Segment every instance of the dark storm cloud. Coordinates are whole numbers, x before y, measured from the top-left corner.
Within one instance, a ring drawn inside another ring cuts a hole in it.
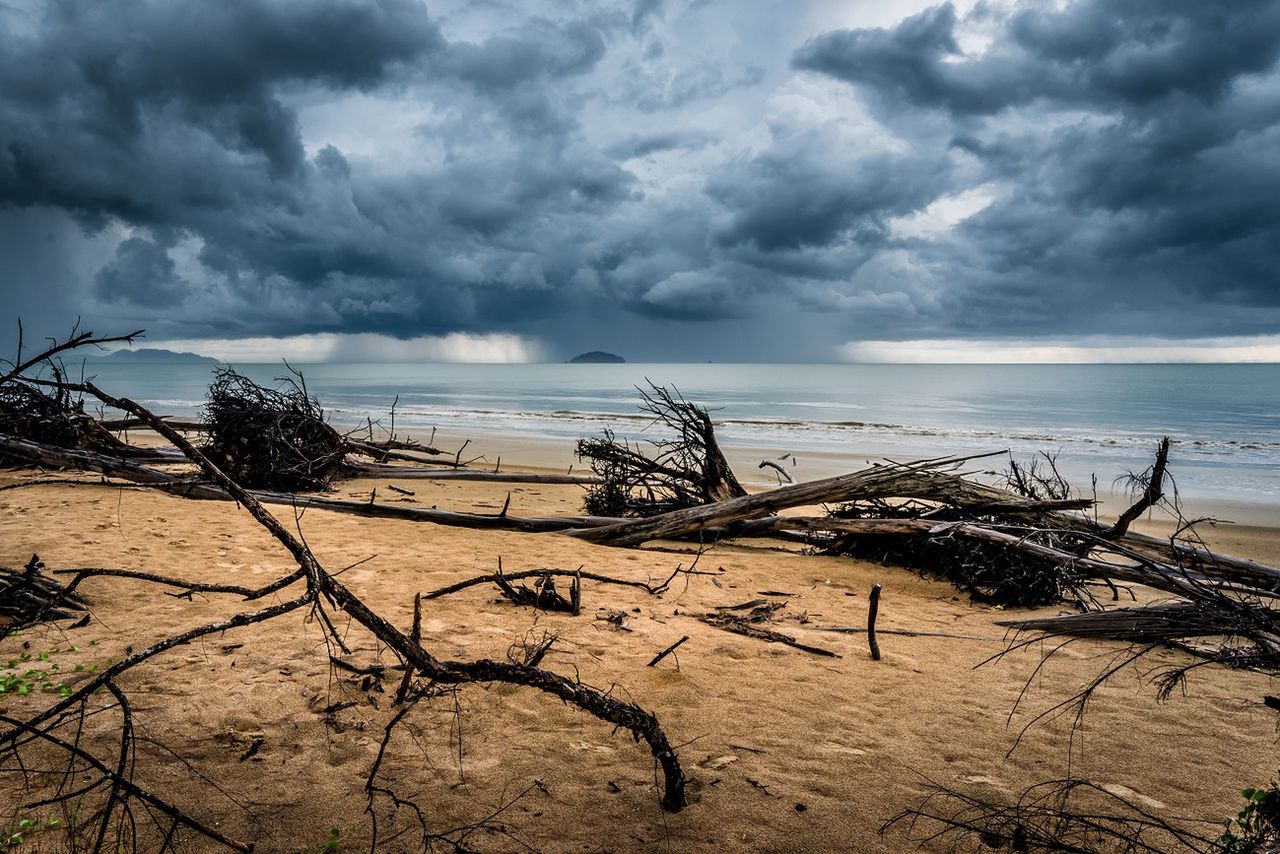
[[[586,72],[600,60],[605,50],[604,35],[596,25],[585,21],[573,22],[566,26],[559,26],[547,20],[536,21],[514,33],[490,38],[480,44],[456,44],[444,53],[436,70],[468,82],[483,90],[505,90],[543,78],[554,78]]]
[[[1226,334],[1275,330],[1280,312],[1280,161],[1280,91],[1274,70],[1280,53],[1280,6],[1267,2],[1229,4],[1082,0],[1061,9],[1030,3],[1001,18],[980,7],[973,18],[994,28],[991,44],[979,53],[963,53],[957,33],[961,20],[950,4],[926,10],[892,28],[829,32],[809,41],[794,55],[794,65],[852,83],[890,126],[919,127],[942,120],[954,149],[978,157],[986,179],[1001,191],[991,206],[958,225],[951,238],[912,247],[934,276],[951,280],[937,292],[963,332],[1131,332],[1138,321],[1177,334]]]
[[[880,243],[887,234],[886,219],[916,211],[943,193],[947,185],[947,163],[942,159],[880,153],[858,158],[842,157],[832,144],[816,136],[777,146],[747,162],[733,165],[709,184],[708,193],[732,212],[729,223],[715,237],[724,246],[750,244],[766,253],[826,246],[845,237],[857,225],[864,241],[872,233]]]
[[[604,149],[607,155],[619,161],[645,157],[663,152],[681,149],[694,149],[703,147],[712,141],[710,136],[702,133],[679,131],[671,131],[646,134],[634,134]]]
[[[95,275],[91,293],[103,302],[173,308],[183,301],[184,281],[169,254],[175,240],[166,236],[163,246],[146,236],[177,235],[195,242],[202,269],[219,279],[209,295],[224,311],[207,322],[234,330],[293,332],[321,327],[410,331],[446,330],[486,322],[467,286],[504,290],[507,278],[539,277],[537,269],[516,270],[537,247],[487,253],[484,239],[532,243],[528,229],[549,209],[586,212],[628,197],[631,178],[604,155],[565,143],[576,122],[540,86],[589,69],[604,52],[601,31],[589,22],[540,22],[478,43],[446,42],[421,3],[395,0],[367,4],[333,0],[287,3],[245,0],[224,4],[127,2],[106,6],[68,1],[43,6],[31,32],[5,37],[0,64],[0,204],[13,210],[42,205],[69,211],[92,231],[116,223],[144,231],[121,242],[115,257]],[[333,145],[307,158],[292,94],[393,91],[411,84],[441,86],[454,112],[442,126],[423,130],[459,155],[474,147],[480,158],[450,155],[451,166],[390,176],[359,170]],[[283,318],[243,313],[246,305],[262,306],[265,295],[273,297]]]
[[[835,31],[818,36],[799,49],[793,60],[795,67],[825,73],[868,88],[897,110],[918,107],[943,108],[955,114],[987,115],[1042,99],[1064,105],[1118,107],[1139,106],[1178,94],[1210,102],[1225,95],[1239,76],[1271,69],[1280,53],[1280,7],[1268,0],[1246,0],[1229,4],[1181,2],[1177,0],[1079,0],[1060,11],[1034,3],[997,22],[1001,31],[994,45],[976,58],[963,54],[956,36],[957,14],[951,3],[937,6],[905,20],[895,28]]]
[[[55,0],[41,7],[41,18],[32,36],[10,35],[0,58],[0,85],[4,86],[5,158],[0,187],[5,198],[111,210],[113,201],[129,214],[132,199],[115,199],[110,189],[75,172],[59,187],[77,143],[125,157],[168,129],[155,125],[173,125],[208,138],[220,149],[264,156],[275,173],[290,173],[302,166],[303,154],[293,113],[274,96],[270,87],[283,82],[310,82],[336,87],[373,87],[383,82],[392,67],[440,48],[441,36],[417,3],[395,0],[359,5],[330,0],[312,0],[290,5],[241,0],[224,3],[153,3],[131,0],[108,4]],[[50,149],[36,145],[59,132],[73,135]]]
[[[828,30],[805,4],[664,2],[482,4],[443,0],[437,17],[416,0],[32,1],[0,8],[0,248],[20,254],[3,285],[20,311],[101,317],[125,326],[159,308],[158,334],[187,337],[371,331],[402,335],[506,329],[576,344],[586,328],[638,342],[671,319],[706,325],[694,340],[737,349],[716,358],[828,357],[842,340],[1095,332],[1194,335],[1280,332],[1280,6],[1272,2],[1186,3],[1128,0],[929,7],[887,27]],[[650,357],[674,354],[655,342]]]
[[[135,237],[122,241],[117,247],[115,259],[101,269],[95,278],[94,292],[102,301],[131,303],[142,308],[168,308],[183,301],[187,292],[187,285],[178,274],[174,261],[169,257],[167,247],[158,242]]]

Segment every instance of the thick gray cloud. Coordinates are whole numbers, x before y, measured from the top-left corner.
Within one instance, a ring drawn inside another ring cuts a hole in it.
[[[157,337],[233,337],[325,332],[381,332],[399,336],[506,330],[547,339],[553,355],[620,341],[634,358],[831,358],[841,342],[861,338],[1280,333],[1280,9],[1274,2],[1198,3],[1116,0],[923,7],[921,3],[709,3],[696,0],[525,3],[394,0],[236,0],[212,4],[186,0],[32,0],[0,7],[0,245],[9,257],[4,302],[54,330],[79,314],[99,326],[148,325]]]
[[[1280,309],[1280,84],[1275,71],[1280,52],[1280,8],[1273,3],[1193,4],[1147,0],[1080,0],[1062,8],[1026,3],[1003,17],[981,8],[967,23],[986,24],[992,41],[982,51],[963,52],[957,30],[965,23],[950,4],[926,10],[889,29],[842,30],[817,36],[795,52],[794,66],[852,83],[887,125],[909,128],[929,119],[950,135],[950,146],[979,160],[983,177],[998,193],[992,204],[958,224],[950,236],[911,247],[937,279],[940,302],[955,314],[957,331],[1000,333],[1004,327],[1032,333],[1138,332],[1137,323],[1176,335],[1224,335],[1275,331]]]
[[[101,301],[129,303],[140,308],[169,308],[182,302],[187,295],[188,286],[177,273],[175,264],[168,254],[169,247],[157,241],[132,236],[117,245],[115,258],[95,275],[94,293]]]

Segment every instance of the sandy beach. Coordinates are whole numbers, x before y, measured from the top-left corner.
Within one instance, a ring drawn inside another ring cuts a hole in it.
[[[1074,643],[1036,674],[1036,649],[984,663],[1005,648],[1005,633],[995,622],[1020,613],[973,604],[951,588],[893,567],[781,549],[720,545],[702,555],[698,567],[718,574],[683,578],[661,597],[612,585],[584,584],[582,617],[539,613],[504,602],[486,585],[424,603],[423,644],[439,657],[502,659],[520,639],[548,631],[559,637],[543,666],[633,700],[658,715],[690,776],[690,806],[676,815],[661,811],[651,756],[628,736],[536,690],[471,684],[418,704],[383,766],[383,776],[423,805],[433,831],[472,824],[502,811],[466,841],[480,851],[903,851],[913,847],[901,833],[879,834],[882,823],[921,800],[931,781],[1003,798],[1071,771],[1165,814],[1216,821],[1238,809],[1239,790],[1274,774],[1275,717],[1260,701],[1275,685],[1257,675],[1210,666],[1192,672],[1185,692],[1158,703],[1151,682],[1127,671],[1100,690],[1078,732],[1069,717],[1026,724],[1088,683],[1120,645],[1088,641]],[[140,743],[137,778],[229,835],[256,842],[258,852],[315,851],[338,827],[342,851],[368,845],[365,780],[391,714],[398,673],[366,692],[363,677],[332,669],[319,627],[296,614],[180,647],[128,673],[137,729],[148,740]],[[0,564],[19,567],[36,552],[50,568],[115,567],[254,586],[289,572],[292,559],[235,505],[91,485],[96,477],[76,475],[85,485],[39,485],[0,491]],[[365,600],[407,629],[414,594],[496,569],[577,568],[642,581],[659,580],[693,559],[687,547],[602,548],[560,535],[489,532],[310,510],[296,524],[321,562]],[[99,578],[85,583],[94,619],[84,628],[42,627],[0,643],[0,660],[47,650],[64,672],[105,663],[164,636],[242,610],[235,596],[196,595],[189,602],[133,580]],[[427,507],[496,512],[510,493],[512,514],[580,513],[578,486],[414,481],[395,500]],[[830,658],[717,630],[688,615],[765,596],[786,602],[776,627],[841,656]],[[570,445],[551,442],[499,445],[477,440],[472,447],[506,468],[563,472],[572,462]],[[1232,553],[1274,563],[1280,560],[1280,530],[1260,524],[1261,512],[1249,522],[1206,530],[1207,541]],[[882,635],[883,661],[870,660],[863,636],[820,629],[865,624],[868,590],[883,585],[881,626],[956,637]],[[357,628],[349,629],[350,661],[396,663]],[[5,714],[30,713],[48,698],[38,694],[0,699]],[[335,497],[366,499],[383,480],[339,482]],[[1,821],[21,818],[23,793],[9,788]],[[675,655],[647,668],[654,654],[687,635]],[[416,850],[409,833],[382,850]],[[5,472],[0,486],[42,476]],[[1144,670],[1180,655],[1165,651],[1146,663]],[[89,739],[109,745],[110,727]],[[404,813],[383,837],[407,827]],[[294,514],[272,509],[292,526]]]

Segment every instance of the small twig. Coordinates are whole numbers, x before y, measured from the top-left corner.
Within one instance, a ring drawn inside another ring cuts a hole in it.
[[[652,667],[656,666],[662,659],[671,654],[684,643],[689,640],[689,636],[685,635],[656,655],[653,659],[648,662],[647,666]]]
[[[413,621],[410,638],[414,644],[419,644],[421,637],[421,593],[414,593]],[[395,701],[397,705],[404,703],[414,674],[414,669],[406,664],[405,673],[396,695]]]

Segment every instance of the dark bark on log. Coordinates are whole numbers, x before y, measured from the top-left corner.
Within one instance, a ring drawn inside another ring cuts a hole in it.
[[[402,519],[462,527],[537,532],[552,532],[619,521],[615,519],[583,516],[575,517],[521,517],[504,514],[483,514],[341,500],[321,496],[250,489],[250,494],[263,503],[299,507],[313,507],[364,516]],[[234,500],[227,492],[211,484],[194,484],[186,480],[178,480],[170,473],[133,462],[91,452],[59,448],[0,434],[0,450],[52,469],[72,469],[95,472],[149,486],[183,497],[206,500]]]
[[[1040,559],[1060,562],[1086,577],[1107,578],[1140,584],[1182,595],[1193,581],[1204,583],[1210,581],[1206,576],[1178,568],[1150,563],[1116,563],[1085,557],[1044,545],[1026,537],[971,523],[946,522],[938,523],[922,519],[875,519],[843,520],[826,517],[779,517],[768,522],[779,529],[825,531],[866,536],[963,537],[995,544]],[[756,530],[765,529],[762,523]]]
[[[414,643],[420,645],[421,637],[421,594],[415,593],[414,599],[413,618],[410,640]],[[395,700],[396,705],[404,703],[410,687],[413,674],[412,669],[406,668],[403,678],[397,692]]]
[[[838,654],[832,651],[803,643],[790,636],[768,629],[761,628],[745,618],[724,614],[703,614],[696,616],[698,620],[708,625],[733,633],[769,642],[780,643],[813,654],[825,657],[840,658]]]
[[[112,431],[121,431],[135,429],[150,430],[149,424],[141,419],[135,418],[127,418],[103,421],[100,426]],[[201,421],[163,417],[164,422],[174,429],[184,432],[204,432],[208,430],[208,426],[205,422]]]
[[[347,464],[346,473],[349,477],[364,478],[381,478],[482,481],[494,482],[588,485],[600,482],[596,476],[549,473],[469,470],[464,468],[453,469],[421,468],[393,465],[363,464]]]
[[[472,528],[534,532],[560,532],[607,545],[635,545],[648,539],[699,536],[770,536],[808,530],[862,535],[961,536],[988,541],[1044,559],[1061,561],[1087,576],[1144,584],[1181,594],[1187,577],[1224,582],[1275,594],[1280,592],[1280,569],[1244,559],[1213,553],[1198,546],[1126,531],[1113,545],[1132,552],[1141,562],[1116,563],[1085,558],[1030,541],[1023,536],[969,523],[938,522],[930,519],[836,519],[828,517],[783,517],[751,518],[789,507],[863,497],[924,497],[942,495],[960,478],[933,469],[947,461],[927,461],[911,466],[886,466],[637,520],[619,520],[606,517],[526,517],[441,510],[258,491],[250,493],[264,503],[318,508],[372,517],[392,518]],[[88,470],[145,484],[180,496],[227,501],[231,496],[213,485],[176,481],[170,473],[131,461],[92,452],[60,448],[0,435],[0,450],[48,467]],[[984,513],[1035,513],[1060,507],[1061,502],[1036,502],[986,487],[965,492]],[[1082,515],[1058,512],[1052,515],[1054,524],[1100,538],[1108,528]]]
[[[1125,534],[1131,523],[1163,498],[1163,482],[1170,446],[1170,439],[1166,436],[1161,442],[1143,494],[1132,506],[1122,513],[1113,526],[1101,535],[1106,539],[1115,539]]]
[[[363,442],[346,437],[349,450],[383,463],[389,460],[398,460],[417,463],[429,462],[430,464],[457,467],[466,465],[460,461],[423,460],[421,455],[430,456],[447,456],[444,451],[431,447],[414,445],[410,443],[397,442],[392,444]]]
[[[881,584],[874,584],[870,592],[867,628],[867,637],[871,658],[875,661],[881,660],[881,653],[876,634],[876,623],[881,592]]]

